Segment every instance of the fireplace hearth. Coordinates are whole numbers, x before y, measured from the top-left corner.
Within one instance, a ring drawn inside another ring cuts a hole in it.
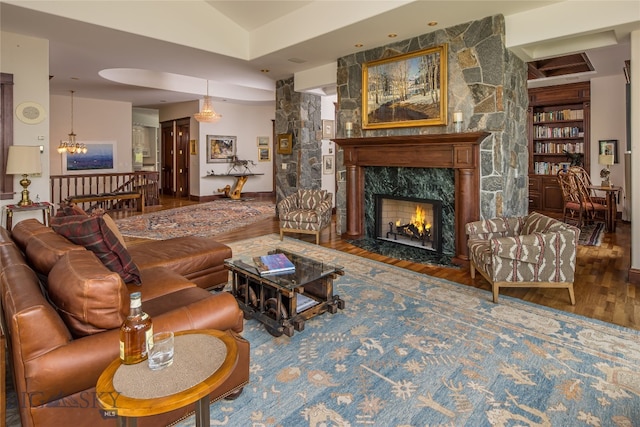
[[[375,226],[377,239],[437,252],[442,253],[442,201],[434,200],[378,194],[375,197]]]

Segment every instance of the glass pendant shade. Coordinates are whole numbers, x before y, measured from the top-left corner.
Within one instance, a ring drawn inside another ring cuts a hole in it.
[[[62,154],[66,152],[70,154],[77,154],[86,153],[87,149],[86,144],[76,142],[76,136],[78,136],[74,133],[73,126],[73,116],[74,110],[73,97],[74,91],[71,91],[71,131],[68,135],[68,141],[61,141],[57,149],[58,153]]]

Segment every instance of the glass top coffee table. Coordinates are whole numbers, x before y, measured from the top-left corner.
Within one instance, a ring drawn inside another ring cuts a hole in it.
[[[338,309],[344,309],[345,303],[338,295],[334,295],[333,279],[344,274],[343,268],[316,260],[278,248],[268,254],[283,253],[295,266],[294,272],[261,275],[252,257],[242,256],[224,261],[225,265],[232,273],[232,292],[244,314],[245,319],[254,318],[264,324],[268,332],[275,336],[280,336],[284,333],[288,336],[293,336],[294,330],[302,332],[306,320],[326,312],[336,313]]]

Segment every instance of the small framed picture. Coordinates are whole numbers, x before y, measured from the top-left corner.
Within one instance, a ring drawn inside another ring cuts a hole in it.
[[[278,154],[291,154],[292,152],[292,136],[289,132],[288,134],[280,134],[278,135],[278,139],[277,150]]]
[[[613,155],[615,164],[619,163],[618,144],[618,140],[599,140],[599,155]]]
[[[335,133],[334,129],[334,120],[322,120],[322,139],[330,139],[334,138]]]
[[[323,158],[323,167],[322,165],[323,174],[334,174],[334,156],[332,155],[324,155]]]
[[[266,147],[262,147],[258,148],[258,160],[261,162],[265,162],[270,161],[270,148]]]
[[[197,155],[197,141],[195,140],[190,140],[190,155]]]
[[[267,136],[261,136],[257,137],[257,146],[260,147],[268,147],[269,145],[269,137]]]

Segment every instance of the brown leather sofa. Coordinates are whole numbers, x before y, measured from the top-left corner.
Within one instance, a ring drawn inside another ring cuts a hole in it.
[[[230,249],[224,245],[198,238],[183,238],[175,240],[147,242],[127,249],[140,270],[142,285],[125,285],[120,276],[105,267],[94,253],[73,243],[35,220],[26,220],[17,224],[10,233],[0,226],[0,279],[3,327],[6,335],[23,426],[115,426],[115,419],[104,416],[97,403],[95,385],[101,373],[119,354],[119,323],[128,311],[129,292],[142,291],[143,308],[152,318],[155,331],[169,330],[216,329],[224,331],[234,337],[239,349],[239,359],[230,377],[210,395],[212,401],[237,395],[249,381],[249,343],[239,335],[243,328],[243,316],[234,298],[227,292],[212,293],[202,288],[218,287],[228,279],[222,261],[232,255]],[[194,409],[190,406],[166,414],[139,419],[137,425],[146,426],[165,425],[186,416]]]

